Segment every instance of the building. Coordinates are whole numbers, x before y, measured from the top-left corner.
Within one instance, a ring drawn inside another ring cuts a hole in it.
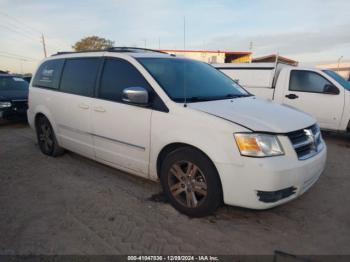
[[[276,54],[272,54],[270,55],[269,55],[257,58],[253,58],[252,61],[253,63],[257,63],[262,62],[262,63],[271,62],[276,62],[277,56],[278,58],[278,62],[281,63],[290,65],[294,66],[298,66],[298,64],[299,62]]]
[[[161,51],[193,59],[209,63],[241,63],[250,62],[251,60],[251,52],[242,52],[224,51],[216,50],[218,51],[204,50],[159,50]]]
[[[342,62],[340,63],[335,63],[325,64],[321,64],[316,66],[317,68],[328,69],[332,70],[336,72],[347,80],[349,80],[350,78],[350,62]]]

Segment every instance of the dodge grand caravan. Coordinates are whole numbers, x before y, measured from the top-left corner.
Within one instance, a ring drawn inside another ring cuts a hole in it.
[[[114,48],[103,51],[73,53],[60,53],[44,60],[38,68],[30,86],[29,97],[28,121],[37,134],[38,143],[43,154],[55,157],[62,154],[64,149],[72,151],[129,173],[153,180],[160,180],[166,196],[175,208],[189,216],[203,216],[211,213],[222,203],[256,209],[266,209],[289,201],[301,195],[317,181],[324,168],[326,157],[326,148],[317,123],[312,117],[296,110],[253,96],[224,74],[205,63],[150,50],[133,48]]]

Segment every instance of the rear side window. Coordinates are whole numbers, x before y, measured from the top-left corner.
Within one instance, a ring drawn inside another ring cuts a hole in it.
[[[100,58],[81,58],[77,59],[67,59],[65,63],[61,79],[60,90],[63,92],[65,92],[85,96],[92,96],[94,88],[99,65],[100,61]]]
[[[326,90],[325,89],[326,86],[332,84],[322,76],[315,72],[303,70],[291,70],[289,90],[294,91],[309,92],[318,93],[322,93]]]
[[[64,61],[63,59],[58,59],[54,60],[50,60],[45,62],[41,65],[37,71],[33,81],[33,86],[37,87],[41,87],[53,89],[58,89],[59,81]]]
[[[122,96],[122,92],[125,88],[132,87],[141,87],[145,88],[149,91],[152,91],[148,83],[137,69],[127,61],[121,59],[107,58],[105,61],[103,72],[101,79],[99,92],[98,97],[103,99],[120,102]]]

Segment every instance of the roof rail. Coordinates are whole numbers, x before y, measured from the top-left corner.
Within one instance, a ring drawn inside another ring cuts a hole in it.
[[[114,52],[147,52],[153,52],[158,53],[169,54],[167,53],[159,50],[143,48],[133,47],[113,47],[105,49],[105,51]]]
[[[100,52],[128,52],[135,53],[152,52],[157,53],[168,54],[168,53],[161,51],[152,49],[133,47],[110,47],[112,48],[108,48],[99,50],[94,50],[76,51],[72,51],[56,52],[58,53],[51,55],[54,56],[68,54],[81,53]]]

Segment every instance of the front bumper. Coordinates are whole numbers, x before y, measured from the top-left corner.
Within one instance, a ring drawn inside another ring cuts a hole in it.
[[[27,108],[28,108],[27,102],[26,100],[22,100],[24,101],[12,102],[12,106],[7,108],[1,108],[0,111],[0,118],[9,120],[19,118],[26,117]]]
[[[224,202],[229,205],[238,206],[255,209],[267,209],[287,202],[298,197],[308,190],[318,179],[324,169],[327,155],[327,148],[323,141],[324,146],[322,150],[316,155],[306,160],[298,160],[293,148],[287,148],[286,155],[277,157],[259,158],[242,157],[244,162],[240,165],[215,163],[221,179],[223,191]]]

